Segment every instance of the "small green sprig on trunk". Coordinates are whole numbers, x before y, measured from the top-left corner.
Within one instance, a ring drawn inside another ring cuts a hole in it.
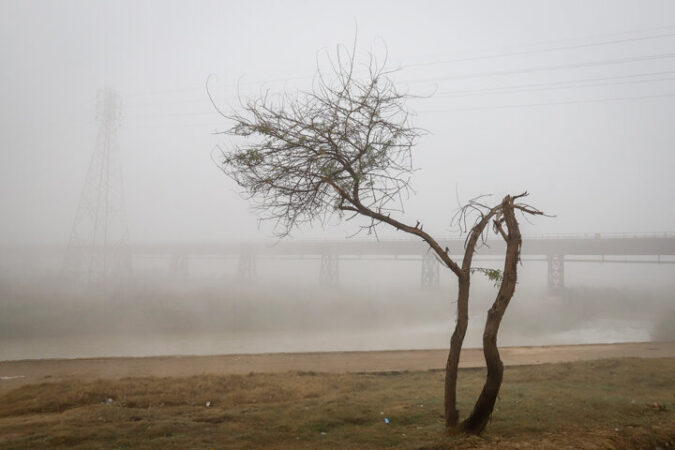
[[[479,272],[485,275],[492,282],[495,287],[499,286],[503,279],[503,271],[497,269],[478,267],[471,268],[471,273]]]

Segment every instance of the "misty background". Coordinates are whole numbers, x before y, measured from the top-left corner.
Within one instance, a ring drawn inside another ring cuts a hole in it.
[[[318,285],[319,261],[260,261],[254,284],[237,279],[237,260],[191,259],[189,279],[171,279],[168,260],[134,259],[134,277],[110,292],[69,283],[59,276],[62,254],[68,243],[98,130],[97,95],[101,88],[113,88],[122,100],[118,141],[130,243],[205,244],[225,241],[274,243],[272,224],[259,224],[237,186],[218,169],[216,147],[229,141],[216,133],[229,127],[208,100],[206,83],[219,108],[227,111],[243,98],[266,91],[309,89],[318,66],[324,69],[337,44],[357,45],[357,59],[387,56],[397,86],[421,97],[410,102],[414,124],[428,131],[414,151],[414,194],[407,200],[402,220],[421,223],[434,236],[458,236],[450,222],[459,202],[487,192],[500,196],[529,190],[531,204],[556,217],[522,223],[524,235],[661,235],[675,231],[675,148],[675,4],[669,1],[610,1],[411,2],[173,2],[5,1],[0,3],[0,245],[0,359],[83,356],[421,348],[446,348],[454,318],[454,280],[441,270],[441,287],[433,291],[419,290],[420,262],[348,261],[340,263],[340,286],[330,289]],[[673,339],[675,264],[566,263],[564,291],[553,294],[546,289],[546,262],[524,261],[518,289],[501,331],[501,344],[510,345],[636,341]],[[479,346],[485,311],[496,291],[488,280],[474,282],[468,346]],[[287,239],[344,240],[358,230],[359,221],[341,223],[336,219],[324,226],[304,227]],[[25,259],[7,248],[48,248],[47,256]],[[380,238],[402,237],[382,225]]]

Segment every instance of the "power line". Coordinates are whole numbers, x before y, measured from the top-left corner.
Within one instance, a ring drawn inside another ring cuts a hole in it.
[[[437,95],[436,97],[459,97],[504,94],[511,94],[525,92],[534,92],[556,90],[595,87],[601,87],[619,85],[646,83],[675,80],[675,77],[666,77],[668,78],[663,78],[643,80],[636,80],[618,81],[606,83],[560,83],[546,87],[525,87],[521,89],[509,89],[501,88],[497,90],[486,89],[485,91],[477,90],[465,93],[459,93],[454,94],[446,93]]]
[[[523,92],[532,92],[552,90],[581,88],[590,87],[599,87],[616,85],[657,82],[675,80],[675,77],[643,80],[634,80],[605,83],[577,84],[586,81],[620,79],[640,76],[644,76],[658,74],[675,74],[675,71],[664,71],[644,74],[615,77],[609,77],[575,80],[568,82],[542,83],[531,85],[518,85],[509,87],[495,88],[497,91],[493,93],[493,89],[466,91],[457,91],[439,94],[430,98],[447,97],[456,97],[473,96],[495,94],[511,94]],[[161,118],[193,116],[213,116],[220,115],[216,110],[210,111],[181,112],[171,113],[155,113],[139,114],[135,117],[156,117]],[[535,86],[531,90],[529,86]],[[548,87],[536,87],[538,86],[550,86]]]
[[[133,124],[126,126],[126,128],[147,129],[152,129],[165,128],[169,127],[174,128],[180,127],[181,128],[204,128],[208,127],[213,129],[210,131],[217,131],[218,128],[222,129],[226,128],[223,123],[168,123],[164,123],[152,124]]]
[[[453,75],[437,78],[415,79],[405,81],[409,83],[435,82],[454,79],[468,79],[517,74],[580,68],[620,64],[671,58],[675,58],[675,53],[666,53],[654,55],[630,57],[604,60],[591,62],[564,64],[558,65],[533,67],[522,69],[485,72],[479,72],[461,75]]]
[[[518,56],[532,54],[575,49],[587,48],[610,45],[621,43],[649,40],[675,36],[675,33],[666,33],[657,35],[634,38],[621,39],[592,43],[588,43],[572,45],[520,51],[495,54],[480,56],[459,58],[437,61],[416,63],[404,65],[403,68],[446,64],[451,63],[472,61],[505,57]]]
[[[222,117],[215,109],[210,111],[202,111],[188,112],[166,113],[155,113],[139,114],[134,117],[142,117],[140,118],[149,117],[171,117],[194,116],[205,116],[209,115]]]
[[[459,97],[490,94],[527,92],[538,91],[590,87],[599,87],[622,84],[631,84],[664,81],[672,80],[673,78],[665,78],[642,80],[629,81],[618,83],[600,83],[603,81],[631,79],[632,78],[675,74],[675,71],[659,71],[634,74],[605,77],[585,78],[542,83],[531,83],[476,89],[448,91],[437,93],[429,98],[450,97]],[[207,97],[202,99],[196,99],[172,102],[172,104],[182,104],[211,103]],[[197,113],[149,113],[140,115],[206,115],[211,113],[205,112]],[[144,105],[147,106],[156,106],[157,103]]]
[[[468,79],[483,78],[495,76],[509,75],[551,71],[580,68],[614,65],[646,61],[653,61],[663,59],[675,58],[675,53],[666,53],[664,54],[650,55],[611,59],[599,61],[534,67],[521,69],[486,72],[482,72],[460,75],[452,75],[444,77],[407,80],[406,83],[431,83],[449,80]],[[197,102],[197,99],[190,99],[189,102]]]
[[[494,106],[458,108],[435,110],[425,110],[417,111],[417,114],[429,114],[489,110],[512,109],[552,106],[561,106],[575,104],[608,103],[607,102],[627,101],[657,99],[675,98],[675,93],[660,94],[639,96],[612,97],[597,99],[578,100],[554,102],[547,102],[523,104],[498,105]],[[131,125],[132,128],[149,128],[182,127],[214,127],[212,128],[224,127],[223,123],[196,123],[184,124],[155,124]]]
[[[641,100],[650,99],[659,99],[675,97],[675,93],[669,93],[667,94],[663,94],[639,96],[613,97],[598,99],[581,100],[554,102],[549,102],[525,104],[519,104],[479,107],[458,108],[441,110],[430,110],[418,111],[418,114],[439,113],[486,110],[512,109],[548,106],[568,105],[573,104],[600,103],[619,101]]]
[[[193,92],[199,90],[203,90],[205,89],[204,85],[197,87],[190,87],[170,89],[163,90],[159,90],[140,92],[133,92],[124,94],[125,98],[128,97],[136,97],[146,95],[160,95],[168,93],[189,92]]]
[[[675,29],[675,25],[670,25],[666,26],[656,27],[621,31],[623,32],[604,33],[589,35],[578,37],[541,41],[533,44],[523,43],[493,48],[496,51],[517,51],[520,49],[527,48],[538,45],[550,45],[557,46],[566,44],[573,45],[589,40],[597,39],[612,38],[623,36],[657,32],[661,33],[667,31],[672,33]],[[639,36],[635,39],[640,39],[643,37]],[[442,55],[437,57],[438,58],[444,57]]]
[[[611,40],[607,41],[586,43],[529,50],[493,54],[489,55],[481,56],[458,58],[439,61],[431,61],[401,65],[403,69],[422,66],[438,65],[456,62],[465,62],[479,60],[523,55],[530,54],[553,52],[564,50],[586,48],[611,45],[623,43],[658,39],[670,37],[675,37],[675,33],[664,33],[655,35]],[[260,82],[245,82],[240,84],[252,84],[261,85],[267,83],[304,80],[313,78],[317,75],[311,76],[299,76],[293,77],[272,79]],[[675,27],[671,26],[663,28],[667,29],[673,29]],[[637,31],[626,33],[636,33]]]
[[[499,53],[482,56],[449,59],[440,61],[423,61],[418,63],[404,64],[402,69],[413,67],[444,64],[449,63],[471,61],[485,59],[492,59],[496,58],[558,51],[570,49],[575,49],[611,45],[636,41],[652,40],[670,37],[674,37],[675,33],[661,33],[661,34],[631,38],[617,39],[607,41],[584,43],[564,46],[546,47],[548,48]],[[126,94],[130,96],[155,95],[160,95],[168,93],[187,92],[192,92],[205,89],[205,86],[151,91]],[[256,82],[242,82],[241,85],[256,85],[260,86],[271,83],[290,81],[297,81],[313,79],[316,75],[304,76],[287,77],[264,80]],[[672,30],[675,26],[669,26],[665,27],[658,27],[650,29],[630,31],[605,35],[600,36],[613,36],[661,30]],[[571,40],[587,39],[588,37],[583,38],[576,38]]]
[[[661,71],[659,72],[651,72],[635,74],[605,77],[595,78],[585,78],[544,83],[531,83],[506,86],[501,86],[490,88],[464,90],[450,91],[442,92],[434,95],[435,97],[442,96],[450,96],[461,95],[469,93],[474,93],[516,89],[532,87],[551,86],[555,86],[576,83],[583,83],[599,81],[603,81],[650,76],[666,75],[675,74],[675,71]],[[604,83],[595,84],[601,87]],[[644,80],[647,81],[660,81],[658,80]]]

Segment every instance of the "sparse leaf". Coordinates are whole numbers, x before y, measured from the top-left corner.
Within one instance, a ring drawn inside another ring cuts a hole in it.
[[[503,279],[503,271],[496,269],[479,267],[475,267],[470,269],[470,271],[472,274],[476,272],[482,273],[484,275],[491,281],[492,281],[494,286],[496,287],[500,284]]]

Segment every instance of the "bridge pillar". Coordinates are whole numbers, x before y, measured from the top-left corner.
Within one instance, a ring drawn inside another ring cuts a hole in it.
[[[249,251],[246,251],[240,254],[238,264],[238,268],[237,272],[239,280],[244,281],[252,281],[256,279],[256,274],[257,270],[256,263],[256,257],[254,253]]]
[[[173,280],[185,280],[189,278],[189,265],[188,256],[185,254],[174,254],[171,258],[169,269],[169,278]]]
[[[421,287],[424,289],[438,289],[440,285],[440,278],[439,269],[440,265],[436,256],[431,250],[425,252],[422,256],[421,279]]]
[[[564,288],[564,255],[554,254],[552,255],[548,255],[548,285],[549,291],[556,291]]]
[[[324,251],[321,256],[321,263],[319,277],[320,286],[335,287],[339,285],[339,259],[337,254],[331,251]]]

